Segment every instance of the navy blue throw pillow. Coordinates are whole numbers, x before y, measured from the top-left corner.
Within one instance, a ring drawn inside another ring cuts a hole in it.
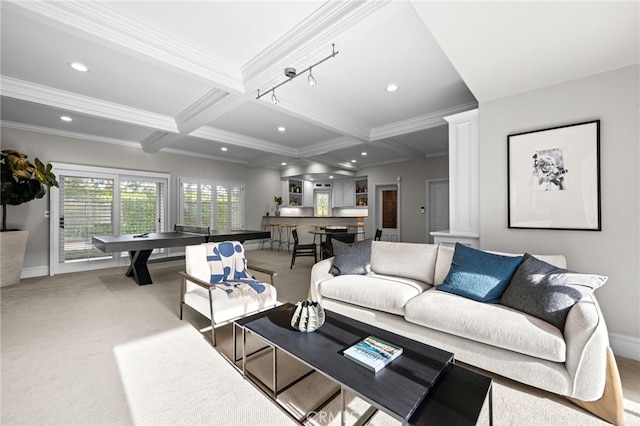
[[[456,243],[455,249],[450,269],[442,284],[436,287],[439,290],[455,294],[481,302],[490,303],[498,303],[501,296],[511,279],[522,259],[522,256],[506,256],[489,253]]]

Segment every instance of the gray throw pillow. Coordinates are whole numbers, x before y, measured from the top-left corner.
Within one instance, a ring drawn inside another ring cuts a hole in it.
[[[607,281],[607,277],[597,275],[581,274],[557,267],[542,261],[529,254],[525,254],[521,263],[516,270],[508,286],[502,295],[499,303],[539,318],[555,326],[563,332],[568,313],[572,306],[601,286]]]
[[[367,267],[370,263],[371,251],[371,243],[372,239],[365,240],[356,242],[352,244],[348,244],[337,240],[331,240],[333,246],[334,258],[333,264],[329,271],[333,276],[342,275],[365,275],[367,272]]]

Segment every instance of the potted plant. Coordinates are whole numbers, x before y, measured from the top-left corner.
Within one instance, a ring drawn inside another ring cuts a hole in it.
[[[280,210],[279,208],[280,206],[283,202],[283,198],[280,196],[274,196],[275,208],[275,216],[280,216]]]
[[[28,235],[28,231],[23,231],[7,228],[7,206],[12,205],[19,205],[45,196],[49,187],[54,186],[59,186],[50,164],[45,165],[36,157],[33,164],[29,162],[26,154],[13,150],[2,150],[0,164],[1,184],[2,224],[1,232],[2,278],[1,286],[19,282]]]

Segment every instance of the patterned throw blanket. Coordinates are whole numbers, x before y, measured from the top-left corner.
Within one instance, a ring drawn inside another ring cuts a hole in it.
[[[271,286],[260,281],[250,274],[246,267],[246,260],[243,247],[241,243],[237,241],[226,241],[217,243],[205,243],[207,259],[210,267],[211,273],[210,283],[214,285],[217,289],[223,290],[230,298],[234,298],[248,296],[259,301],[267,301],[271,295]]]

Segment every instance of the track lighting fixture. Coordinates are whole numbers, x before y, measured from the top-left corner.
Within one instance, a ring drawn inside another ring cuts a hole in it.
[[[332,44],[332,54],[305,69],[301,73],[297,73],[295,68],[291,67],[285,68],[285,75],[288,79],[275,86],[271,89],[261,94],[258,88],[258,94],[256,99],[260,99],[263,95],[264,96],[270,92],[272,92],[271,100],[274,104],[278,104],[279,100],[275,94],[275,89],[289,82],[294,79],[300,75],[305,73],[309,70],[308,82],[310,86],[314,86],[318,83],[316,79],[312,73],[312,68],[322,63],[331,58],[335,57],[339,52],[335,50],[335,44]]]
[[[310,86],[314,86],[317,84],[317,80],[314,77],[312,73],[311,66],[309,70],[308,82]]]

